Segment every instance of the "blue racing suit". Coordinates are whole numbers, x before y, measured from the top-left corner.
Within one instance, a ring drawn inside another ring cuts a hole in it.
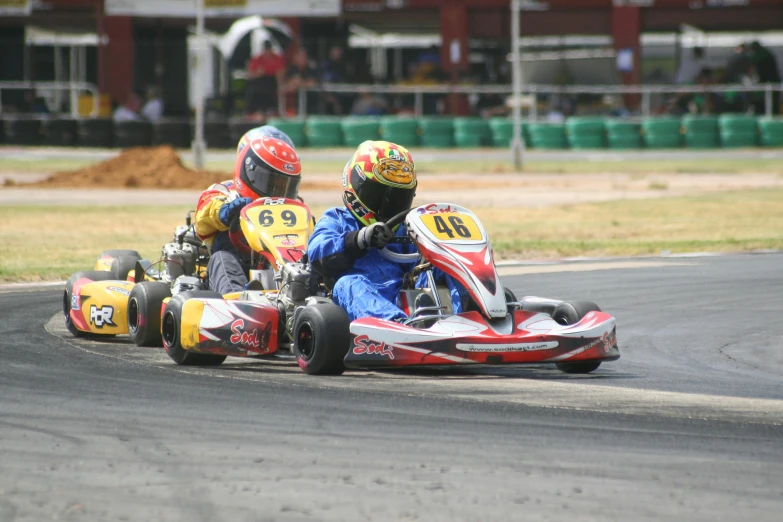
[[[361,250],[355,242],[361,225],[346,208],[336,207],[327,210],[316,225],[308,245],[308,255],[313,268],[324,277],[334,279],[333,300],[346,311],[351,321],[363,317],[373,317],[392,321],[406,319],[407,315],[396,305],[398,295],[402,288],[404,274],[412,270],[414,263],[400,264],[384,259],[376,248]],[[436,270],[436,279],[444,278],[451,291],[454,313],[460,313],[462,299],[467,293],[457,282]],[[413,244],[387,244],[389,251],[399,253],[412,253],[417,250]],[[399,237],[408,237],[404,224],[397,228],[395,235]]]

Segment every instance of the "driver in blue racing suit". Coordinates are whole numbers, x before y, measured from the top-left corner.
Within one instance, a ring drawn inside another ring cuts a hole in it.
[[[383,258],[378,249],[384,248],[397,253],[412,253],[417,250],[413,244],[391,242],[394,237],[409,237],[403,223],[393,231],[384,223],[392,217],[411,208],[417,185],[414,163],[410,153],[406,148],[386,141],[366,141],[360,145],[343,171],[343,195],[344,207],[335,207],[327,210],[316,225],[308,245],[308,255],[313,268],[325,278],[335,280],[333,287],[333,300],[346,311],[351,321],[363,317],[373,317],[393,321],[403,322],[409,317],[395,304],[403,283],[403,276],[413,268],[414,263],[400,264]],[[468,294],[451,277],[444,277],[451,291],[454,313],[460,313],[462,296]],[[445,275],[438,274],[439,279]]]

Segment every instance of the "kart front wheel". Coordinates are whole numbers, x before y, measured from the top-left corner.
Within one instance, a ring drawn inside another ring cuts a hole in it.
[[[337,305],[332,303],[305,306],[297,317],[293,328],[294,350],[300,368],[309,375],[340,375],[345,371],[344,360],[350,345],[349,319],[345,311]]]
[[[135,269],[138,258],[131,256],[124,256],[115,257],[112,261],[111,266],[111,271],[115,276],[116,279],[124,281],[128,280],[128,274]]]
[[[114,276],[111,272],[91,270],[89,271],[83,271],[75,273],[70,277],[66,283],[63,298],[63,309],[65,325],[69,332],[76,337],[82,337],[90,335],[90,333],[82,331],[76,328],[71,318],[71,313],[73,302],[73,297],[72,293],[74,284],[77,280],[86,278],[92,281],[114,280]]]
[[[131,340],[138,346],[161,346],[162,341],[161,332],[161,308],[165,299],[171,297],[170,285],[162,282],[146,281],[135,285],[130,293],[127,310],[128,330]]]
[[[226,359],[226,355],[216,355],[190,352],[181,346],[181,323],[182,309],[186,300],[193,298],[223,298],[220,293],[209,291],[186,291],[178,294],[169,301],[162,318],[162,340],[165,351],[177,365],[202,366],[218,366]]]
[[[562,325],[567,325],[576,324],[590,312],[595,311],[601,311],[600,307],[595,303],[586,301],[578,301],[576,302],[564,302],[559,304],[552,313],[552,318],[558,323]],[[601,361],[586,361],[582,362],[569,362],[555,363],[555,366],[562,372],[570,374],[586,374],[595,370],[601,365]]]

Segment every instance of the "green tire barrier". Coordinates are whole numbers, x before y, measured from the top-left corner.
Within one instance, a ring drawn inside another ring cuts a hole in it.
[[[724,114],[719,117],[719,127],[721,132],[754,133],[757,131],[758,121],[757,117],[741,114]]]
[[[685,134],[685,146],[688,148],[711,149],[720,147],[720,135],[716,132],[691,132]]]
[[[707,134],[714,133],[717,135],[719,128],[719,118],[712,116],[691,116],[690,115],[682,117],[682,126],[686,135],[690,133],[699,134]]]
[[[643,144],[641,132],[641,124],[639,123],[620,120],[607,120],[606,125],[608,146],[612,149],[637,149],[642,148]]]
[[[681,128],[681,120],[677,118],[657,117],[659,118],[648,118],[643,120],[641,124],[642,130],[645,134],[650,134],[660,136],[671,134],[680,134]]]
[[[608,146],[612,149],[639,149],[643,147],[642,136],[638,133],[635,135],[608,135]]]
[[[645,133],[643,136],[643,141],[646,148],[681,148],[683,143],[682,135],[678,132],[676,133],[663,134],[651,133]]]
[[[760,142],[762,146],[769,147],[779,147],[783,146],[783,118],[760,118],[758,121],[758,125],[760,132]]]
[[[571,148],[576,149],[600,149],[606,147],[606,141],[603,135],[578,135],[568,134],[568,142]]]
[[[506,118],[491,118],[488,122],[491,138],[492,145],[499,147],[509,147],[513,138],[514,128],[513,120]],[[521,135],[526,144],[530,145],[530,138],[528,124],[525,122],[521,122]]]
[[[311,117],[306,120],[305,129],[308,146],[315,147],[335,147],[343,144],[342,128],[340,119],[332,118],[321,118]]]
[[[421,145],[425,147],[445,148],[454,146],[454,131],[453,120],[448,118],[420,118],[419,125],[421,141]]]
[[[487,121],[481,118],[455,118],[453,123],[455,143],[457,147],[477,147],[491,144],[491,131]]]
[[[417,146],[420,143],[418,131],[419,124],[417,119],[413,118],[401,118],[393,117],[384,117],[380,119],[380,136],[382,140],[392,142],[407,147]]]
[[[297,148],[300,147],[307,146],[307,141],[305,133],[305,120],[296,120],[272,118],[266,122],[270,125],[274,126],[289,136]]]
[[[529,123],[530,142],[534,148],[555,149],[562,149],[568,147],[565,131],[565,127],[563,124],[541,123]]]
[[[345,146],[356,147],[363,142],[369,140],[378,140],[381,138],[380,133],[380,121],[376,118],[350,118],[342,120],[343,143]]]
[[[722,146],[725,148],[752,147],[758,146],[758,136],[755,130],[751,132],[729,131],[722,131],[720,134]]]

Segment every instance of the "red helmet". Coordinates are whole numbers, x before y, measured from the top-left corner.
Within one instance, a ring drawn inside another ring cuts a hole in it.
[[[301,178],[301,167],[300,160],[295,150],[287,143],[277,138],[266,136],[261,136],[253,140],[239,151],[235,165],[234,178],[235,189],[241,196],[256,199],[260,197],[277,197],[296,198]]]

